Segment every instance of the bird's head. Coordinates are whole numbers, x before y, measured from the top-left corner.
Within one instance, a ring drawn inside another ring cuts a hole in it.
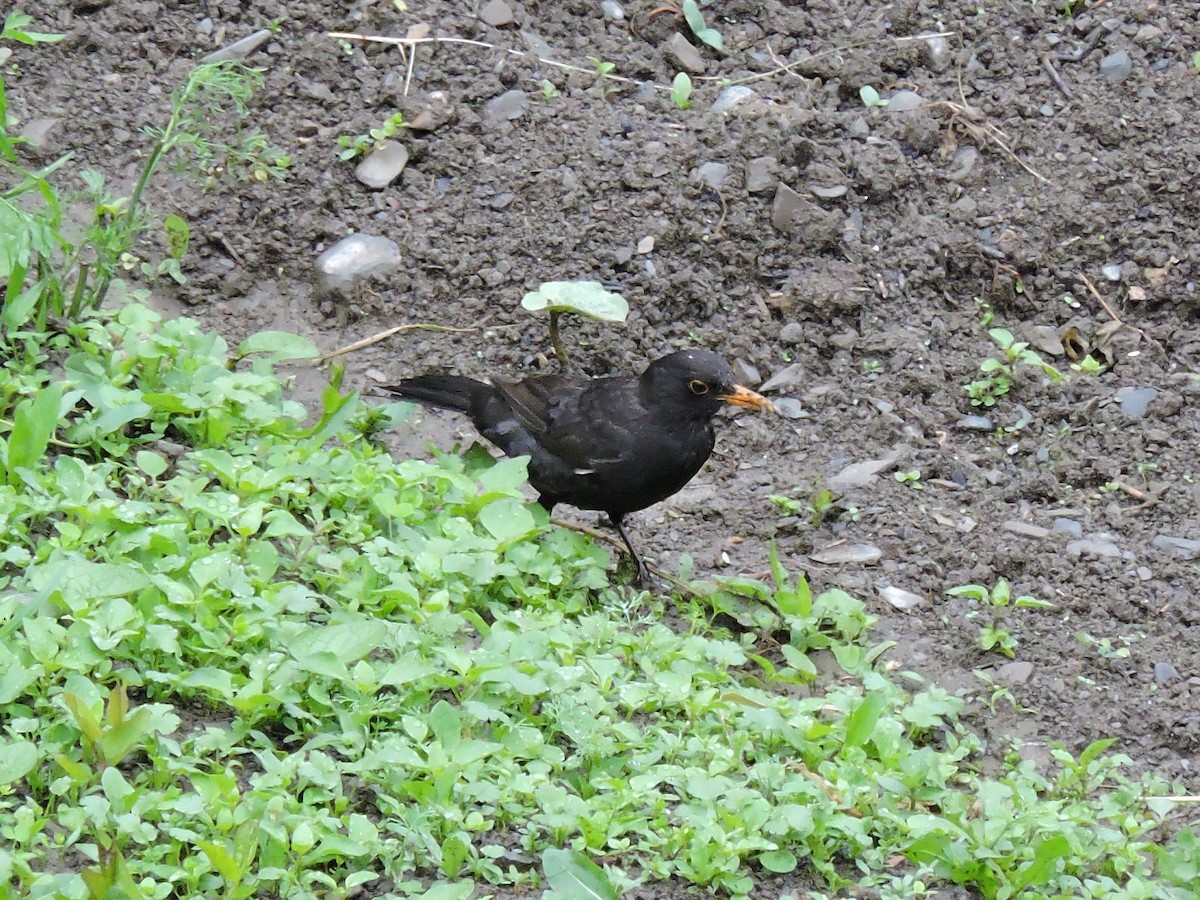
[[[725,403],[757,410],[773,411],[773,405],[761,395],[736,383],[731,368],[717,353],[703,349],[691,349],[670,354],[651,363],[639,378],[639,389],[643,402],[650,406],[668,409],[673,413],[687,418],[708,419],[715,415]]]

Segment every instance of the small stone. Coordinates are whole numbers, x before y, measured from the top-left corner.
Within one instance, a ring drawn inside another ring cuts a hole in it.
[[[1140,418],[1145,414],[1151,401],[1157,396],[1158,390],[1154,388],[1136,388],[1126,387],[1118,390],[1114,397],[1120,406],[1121,412],[1132,418]]]
[[[789,322],[783,326],[779,333],[779,341],[784,344],[791,345],[798,345],[804,343],[805,339],[805,331],[802,325],[796,322]]]
[[[650,254],[653,250],[656,242],[654,236],[648,235],[640,239],[636,248],[636,252],[640,255]]]
[[[843,197],[847,192],[848,188],[844,185],[840,185],[827,186],[809,185],[809,190],[817,197],[823,199],[837,199]]]
[[[696,172],[701,183],[706,186],[718,191],[723,187],[729,170],[728,164],[712,162],[706,162],[699,166]]]
[[[1098,538],[1085,538],[1069,542],[1066,547],[1066,552],[1073,556],[1088,556],[1114,558],[1124,556],[1118,545],[1111,541]]]
[[[788,231],[796,224],[806,205],[798,193],[784,183],[778,183],[772,209],[771,220],[773,227],[780,231]]]
[[[1030,680],[1034,671],[1034,667],[1032,663],[1024,661],[1015,661],[1003,665],[997,668],[996,673],[997,679],[1011,686],[1024,685]]]
[[[50,155],[56,143],[53,136],[56,131],[61,131],[59,118],[40,117],[31,120],[22,127],[20,135],[28,149],[33,151],[35,155],[40,156]]]
[[[384,142],[357,165],[355,175],[360,182],[369,188],[375,190],[383,189],[391,184],[398,178],[405,168],[409,158],[408,152],[404,145],[390,140]]]
[[[604,0],[601,4],[601,10],[606,20],[618,22],[624,21],[625,15],[622,7],[614,0]]]
[[[1119,83],[1128,78],[1132,71],[1132,59],[1126,51],[1122,50],[1110,54],[1102,58],[1099,66],[1101,75],[1111,83]]]
[[[323,252],[315,261],[321,290],[329,292],[347,290],[359,279],[389,274],[399,267],[401,260],[400,248],[396,242],[384,237],[359,233],[344,238]]]
[[[969,146],[963,146],[955,153],[951,167],[946,176],[950,181],[961,182],[969,178],[978,160],[978,152],[976,148]]]
[[[1153,669],[1153,675],[1154,679],[1157,684],[1163,684],[1176,679],[1180,676],[1178,669],[1172,664],[1168,662],[1155,662]]]
[[[840,543],[825,549],[816,551],[810,554],[810,558],[819,563],[831,565],[855,563],[862,564],[875,562],[882,558],[882,552],[876,545],[865,543],[858,544],[850,543]]]
[[[766,392],[797,384],[804,378],[804,367],[798,363],[794,363],[772,375],[759,389],[760,392]]]
[[[524,92],[517,90],[509,90],[487,102],[484,106],[483,112],[485,123],[493,125],[503,122],[518,119],[526,113],[529,107],[529,102]]]
[[[479,20],[492,27],[499,28],[514,24],[515,20],[512,9],[502,0],[491,0],[478,11]]]
[[[1152,544],[1155,548],[1169,553],[1178,558],[1189,560],[1200,558],[1200,540],[1189,539],[1165,535],[1158,535],[1153,539]]]
[[[746,165],[745,180],[745,186],[748,193],[763,193],[773,188],[776,183],[779,164],[775,157],[765,156],[748,161]]]
[[[1101,271],[1105,278],[1112,282],[1118,282],[1121,278],[1121,266],[1115,263],[1111,263],[1103,266]]]
[[[537,34],[531,31],[522,31],[521,35],[527,47],[535,59],[553,59],[555,56],[555,52],[549,44]]]
[[[1017,520],[1008,520],[1001,525],[1002,529],[1011,533],[1027,537],[1038,539],[1046,539],[1051,533],[1050,529],[1030,523],[1024,522]]]
[[[758,368],[743,358],[740,357],[734,360],[733,367],[737,383],[750,387],[757,387],[761,382],[761,375]]]
[[[701,52],[681,33],[676,31],[667,42],[664,48],[664,52],[667,58],[683,70],[695,74],[702,73],[707,69],[707,65]]]
[[[1162,29],[1152,25],[1144,25],[1135,34],[1133,39],[1136,44],[1143,46],[1157,44],[1164,33]]]
[[[727,112],[737,105],[753,97],[757,96],[754,90],[744,85],[730,85],[721,91],[709,110],[714,113],[722,113]]]
[[[1046,118],[1052,118],[1056,112],[1053,106],[1049,103],[1044,103],[1039,107],[1039,111],[1042,116]]]
[[[877,589],[880,595],[889,605],[898,610],[908,610],[916,607],[924,603],[924,598],[918,594],[888,585]]]
[[[230,60],[240,60],[247,57],[271,38],[271,32],[267,29],[262,29],[211,53],[201,59],[201,63],[209,63]]]
[[[805,418],[805,414],[801,403],[797,400],[793,398],[781,398],[772,402],[777,413],[782,416],[789,419],[794,419]]]
[[[515,200],[515,195],[511,192],[501,192],[489,200],[488,204],[492,209],[499,210],[505,209]]]
[[[892,94],[888,102],[887,113],[903,113],[918,109],[925,105],[925,101],[917,92],[910,90],[899,90]]]
[[[1082,537],[1083,531],[1082,525],[1075,520],[1061,517],[1058,517],[1053,520],[1052,527],[1054,532],[1062,533],[1074,538],[1078,538]]]
[[[963,417],[958,421],[957,426],[960,430],[969,431],[988,432],[992,432],[994,428],[993,424],[988,417],[972,415]]]
[[[925,42],[924,55],[926,65],[933,71],[939,73],[944,71],[950,63],[950,47],[946,38],[939,35],[928,37]]]

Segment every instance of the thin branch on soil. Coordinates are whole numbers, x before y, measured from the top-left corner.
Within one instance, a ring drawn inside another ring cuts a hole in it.
[[[416,323],[397,326],[378,333],[372,336],[342,347],[321,356],[315,360],[315,364],[322,364],[342,355],[359,350],[380,342],[398,333],[417,329],[459,333],[468,333],[480,330],[476,327],[461,328],[423,323]]]
[[[328,37],[339,40],[352,40],[387,44],[400,47],[403,51],[424,44],[457,44],[484,48],[531,60],[568,71],[594,76],[599,80],[608,80],[631,85],[639,85],[644,83],[638,80],[609,73],[599,73],[595,69],[562,62],[536,55],[530,52],[522,51],[472,39],[452,37],[398,38],[384,36],[338,32],[327,32]],[[655,84],[657,90],[670,92],[673,87]],[[408,84],[406,79],[405,91],[407,94]]]
[[[1085,275],[1078,272],[1075,276],[1076,280],[1085,286],[1091,295],[1118,326],[1126,328],[1138,334],[1159,351],[1163,357],[1167,359],[1167,352],[1160,342],[1150,336],[1143,330],[1127,323],[1119,316],[1099,292],[1091,280]]]
[[[1049,186],[1056,186],[1053,182],[1040,174],[1017,155],[1006,142],[1007,136],[1002,130],[988,121],[982,113],[965,103],[956,103],[952,101],[940,101],[928,104],[925,108],[944,108],[951,112],[951,124],[960,123],[975,140],[981,143],[991,143],[995,145],[1035,179]]]
[[[1049,77],[1057,89],[1069,100],[1073,99],[1073,95],[1069,86],[1058,72],[1049,54],[1041,54],[1040,60]]]
[[[705,76],[694,79],[698,81],[720,82],[724,86],[740,85],[773,78],[781,75],[794,74],[795,69],[805,67],[822,58],[855,49],[872,46],[887,42],[905,43],[939,37],[950,37],[956,35],[956,31],[943,31],[907,36],[874,38],[835,47],[829,49],[765,72],[739,79],[729,80],[724,76]]]

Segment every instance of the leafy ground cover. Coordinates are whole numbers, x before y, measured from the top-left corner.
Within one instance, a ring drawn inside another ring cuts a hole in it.
[[[577,533],[555,528],[520,494],[524,463],[457,457],[395,462],[367,437],[380,418],[331,386],[315,425],[287,395],[273,364],[316,351],[294,337],[264,332],[230,353],[221,337],[131,303],[115,313],[83,319],[55,337],[10,334],[5,395],[4,592],[0,601],[0,701],[3,719],[0,873],[10,888],[30,897],[351,896],[356,888],[398,896],[471,897],[477,884],[540,885],[552,873],[560,897],[579,897],[587,884],[608,897],[638,881],[678,877],[732,896],[750,896],[760,875],[789,874],[826,892],[868,883],[893,896],[919,896],[943,881],[971,886],[983,896],[1192,896],[1195,836],[1164,842],[1159,826],[1175,804],[1165,783],[1124,781],[1102,743],[1044,773],[1015,757],[998,777],[982,777],[971,764],[979,742],[955,723],[961,701],[882,667],[887,645],[871,646],[863,604],[839,590],[815,597],[776,566],[773,586],[741,578],[697,586],[695,597],[666,600],[608,584],[605,555]],[[663,623],[669,605],[684,627]]]

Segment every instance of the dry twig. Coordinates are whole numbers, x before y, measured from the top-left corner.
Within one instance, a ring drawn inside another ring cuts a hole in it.
[[[420,329],[446,332],[465,333],[477,331],[477,328],[460,328],[423,323],[416,323],[397,326],[378,333],[372,336],[342,347],[321,356],[314,361],[318,365],[345,354],[356,351],[380,342],[400,332]]]

